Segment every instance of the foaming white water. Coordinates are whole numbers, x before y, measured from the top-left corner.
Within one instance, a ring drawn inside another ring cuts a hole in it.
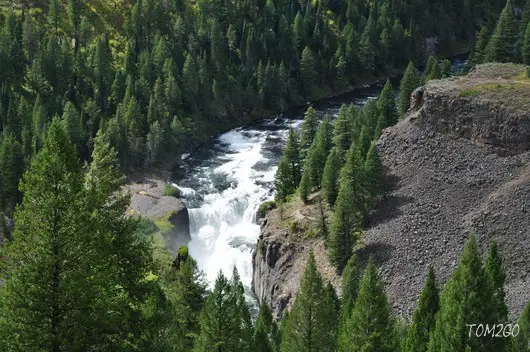
[[[227,276],[231,277],[234,265],[237,268],[243,283],[249,293],[252,279],[252,251],[256,244],[259,233],[259,225],[256,224],[255,215],[260,203],[272,197],[270,190],[277,166],[254,167],[259,163],[267,163],[267,158],[261,153],[269,132],[250,130],[233,130],[217,138],[219,144],[225,147],[224,152],[216,157],[217,167],[205,165],[200,169],[201,176],[209,184],[203,185],[210,190],[204,195],[202,203],[198,208],[189,209],[190,217],[191,241],[189,245],[190,254],[197,260],[200,267],[205,273],[209,283],[213,284],[220,270]],[[216,190],[215,185],[220,180],[225,185],[222,190]],[[191,194],[186,187],[181,187],[186,193]],[[280,139],[284,138],[281,132]]]

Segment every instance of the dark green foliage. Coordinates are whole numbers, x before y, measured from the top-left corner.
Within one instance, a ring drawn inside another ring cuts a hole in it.
[[[333,144],[337,149],[341,157],[345,157],[346,153],[350,146],[353,140],[353,120],[356,116],[350,116],[349,111],[346,105],[342,105],[340,109],[337,117],[334,123]]]
[[[356,242],[362,221],[362,216],[364,209],[364,198],[362,186],[362,160],[353,143],[348,153],[346,164],[342,169],[340,175],[340,183],[338,195],[334,210],[330,234],[327,245],[330,262],[340,269],[344,266],[352,254],[353,246]]]
[[[493,299],[495,303],[495,307],[493,309],[497,315],[496,321],[507,321],[508,315],[508,310],[505,301],[505,297],[506,295],[504,290],[505,278],[505,274],[496,240],[492,240],[485,266],[486,272],[491,282],[493,290]],[[498,340],[500,341],[495,341],[498,349],[501,350],[504,348],[505,339]]]
[[[522,53],[523,63],[527,65],[530,65],[530,22],[529,22],[526,28],[525,34],[522,43]]]
[[[306,169],[303,173],[299,187],[299,190],[300,196],[303,202],[306,203],[311,192],[311,182],[310,171]]]
[[[318,126],[318,121],[315,110],[310,106],[304,115],[304,122],[302,123],[301,130],[300,146],[302,150],[306,150],[310,147],[317,132]]]
[[[181,197],[180,196],[180,190],[176,187],[172,185],[166,184],[164,187],[163,195],[165,196],[169,196],[177,198]]]
[[[520,330],[519,334],[511,339],[511,352],[528,352],[528,343],[530,340],[530,301],[525,307],[520,316],[518,323]]]
[[[300,290],[296,297],[287,321],[282,322],[282,337],[281,352],[335,351],[336,339],[337,315],[335,309],[335,303],[333,298],[325,287],[321,275],[317,270],[313,252],[311,252],[303,275],[301,279]],[[284,330],[283,325],[286,324]]]
[[[200,334],[198,338],[198,351],[206,351],[217,350],[239,352],[250,351],[252,340],[252,327],[250,319],[250,314],[246,305],[243,292],[243,287],[241,283],[236,269],[234,268],[233,278],[230,281],[220,272],[217,278],[213,292],[207,298],[200,319]]]
[[[405,344],[404,352],[426,352],[428,348],[430,333],[434,331],[435,323],[435,316],[439,308],[439,293],[433,268],[429,266],[425,286],[421,294],[415,311],[412,320],[412,325],[409,329]]]
[[[276,196],[276,200],[280,202],[285,201],[288,195],[293,194],[300,182],[301,175],[300,145],[298,132],[293,129],[290,129],[286,145],[283,150],[282,155],[275,178]]]
[[[417,70],[412,62],[410,62],[405,72],[400,84],[399,107],[400,116],[404,116],[407,111],[409,107],[409,101],[411,93],[420,85],[420,78],[419,74]]]
[[[458,267],[444,287],[440,297],[440,309],[437,315],[435,329],[432,334],[428,352],[444,351],[448,350],[463,351],[468,344],[472,350],[485,351],[499,351],[497,348],[499,343],[503,344],[504,338],[495,338],[490,335],[478,337],[469,333],[469,328],[465,323],[490,324],[497,324],[496,301],[493,294],[493,288],[489,276],[485,270],[477,248],[476,237],[472,235],[466,245]]]
[[[399,114],[396,107],[394,95],[394,91],[390,80],[387,80],[378,100],[379,124],[381,129],[391,126],[397,123]]]
[[[318,128],[316,135],[307,153],[306,159],[304,163],[304,173],[308,171],[311,183],[311,187],[315,188],[319,188],[322,182],[323,174],[327,157],[332,145],[332,126],[329,118],[327,115]]]
[[[360,269],[356,254],[351,256],[343,270],[342,275],[342,295],[341,299],[342,307],[342,323],[345,323],[351,316],[352,311],[358,294],[360,278]]]
[[[442,61],[440,69],[442,78],[447,78],[451,76],[452,70],[451,63],[448,59]]]
[[[137,306],[143,304],[147,290],[144,278],[150,263],[148,244],[136,236],[136,220],[125,218],[125,210],[129,203],[129,196],[116,194],[122,183],[117,167],[115,154],[101,136],[97,136],[89,170],[84,177],[73,146],[70,142],[60,121],[56,117],[47,131],[42,148],[33,160],[21,183],[24,199],[15,214],[15,240],[7,247],[10,269],[4,278],[0,303],[0,323],[6,350],[85,350],[90,349],[117,350],[139,343],[140,337],[134,326],[139,321]]]
[[[359,292],[351,316],[341,328],[339,339],[339,351],[382,351],[395,351],[399,348],[395,332],[395,325],[390,306],[389,306],[382,281],[371,258],[364,272],[363,277],[360,283]]]
[[[332,206],[334,205],[338,195],[339,187],[339,179],[340,171],[342,163],[342,158],[337,148],[333,147],[330,152],[326,160],[325,166],[323,171],[322,186],[322,194],[325,200]]]
[[[508,0],[505,7],[502,11],[494,31],[486,48],[485,58],[484,62],[507,62],[512,60],[515,56],[515,44],[516,38],[514,25],[512,4],[511,0]]]

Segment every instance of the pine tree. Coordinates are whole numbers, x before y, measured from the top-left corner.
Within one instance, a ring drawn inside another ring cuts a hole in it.
[[[357,257],[355,254],[350,257],[342,273],[342,295],[341,299],[342,307],[342,324],[344,324],[350,317],[357,298],[359,288],[360,278],[360,269]]]
[[[486,49],[490,38],[489,35],[489,31],[487,27],[483,26],[480,31],[477,38],[474,50],[472,54],[470,59],[473,65],[479,64],[484,62],[486,54]]]
[[[437,315],[435,329],[432,334],[429,344],[429,352],[452,350],[464,350],[468,344],[472,350],[487,351],[497,351],[495,337],[487,336],[478,337],[469,333],[469,327],[464,324],[496,324],[495,302],[489,277],[484,269],[477,246],[475,236],[472,234],[466,245],[458,267],[444,287],[440,297],[440,309]]]
[[[304,169],[309,169],[311,186],[319,188],[321,184],[323,172],[328,154],[332,146],[332,126],[329,118],[327,115],[318,128],[316,135],[308,151],[305,163],[304,164]]]
[[[344,158],[348,150],[353,140],[353,128],[352,119],[349,115],[347,106],[343,105],[340,109],[337,117],[334,123],[333,143],[339,153]]]
[[[318,74],[315,68],[316,64],[314,55],[311,49],[306,46],[302,53],[300,64],[300,69],[303,86],[304,96],[309,99],[313,98],[314,85],[318,84],[317,83]]]
[[[449,60],[446,59],[442,61],[441,68],[440,67],[442,78],[447,78],[451,76],[452,72],[452,68],[451,63]]]
[[[311,180],[310,176],[311,170],[307,169],[303,172],[299,188],[300,197],[304,203],[307,203],[308,199],[309,196],[312,190],[311,184]]]
[[[434,331],[435,323],[435,316],[439,308],[439,293],[433,268],[429,265],[425,286],[421,294],[415,311],[412,320],[412,325],[408,333],[405,345],[404,352],[427,352],[429,341],[429,334]]]
[[[300,283],[300,289],[293,304],[285,330],[282,334],[281,352],[287,352],[334,351],[337,317],[333,303],[326,291],[321,275],[317,269],[313,252],[310,252],[309,259]]]
[[[428,60],[423,73],[422,78],[422,83],[424,83],[429,79],[427,79],[436,65],[437,65],[437,61],[435,57],[433,56],[429,56]]]
[[[361,224],[361,218],[363,202],[360,190],[361,184],[361,176],[362,170],[360,157],[354,143],[349,151],[346,163],[341,171],[339,191],[333,214],[330,236],[327,245],[330,263],[340,269],[346,264],[352,253],[354,243],[357,239],[359,228]]]
[[[519,329],[519,333],[511,339],[511,352],[528,352],[528,343],[530,340],[530,301],[524,308],[518,321]]]
[[[325,200],[333,207],[338,196],[339,186],[339,180],[340,170],[342,163],[342,158],[338,151],[336,147],[333,147],[330,152],[326,160],[322,178],[322,194]]]
[[[243,288],[235,267],[233,277],[230,281],[220,272],[216,280],[214,290],[208,297],[201,315],[200,322],[200,335],[198,336],[197,347],[197,351],[228,351],[226,352],[250,351],[252,334],[250,316],[243,294]]]
[[[522,53],[523,63],[527,65],[530,65],[530,21],[527,26],[522,44]]]
[[[485,62],[509,62],[514,56],[514,50],[515,38],[513,12],[511,0],[508,0],[505,7],[501,13],[495,29],[487,46],[486,51]]]
[[[409,99],[411,94],[420,84],[420,79],[419,74],[411,60],[408,65],[400,84],[399,107],[399,111],[401,116],[403,117],[407,111],[409,107]]]
[[[382,164],[378,154],[376,142],[372,142],[366,156],[366,159],[364,165],[364,170],[366,182],[367,190],[370,196],[369,197],[368,203],[372,205],[375,203],[376,197],[384,192],[383,169]]]
[[[268,305],[266,302],[262,302],[258,315],[255,326],[253,342],[252,351],[261,352],[275,352],[275,341],[273,341],[273,334],[277,333],[277,328],[276,324],[273,320],[272,314]]]
[[[381,129],[394,125],[398,120],[398,112],[395,104],[394,91],[390,80],[387,80],[378,100],[378,109],[380,124]]]
[[[492,240],[488,256],[486,261],[485,268],[487,274],[490,279],[492,285],[495,304],[495,311],[497,315],[496,321],[506,321],[508,317],[508,310],[505,301],[505,293],[504,289],[505,279],[505,274],[500,255],[499,254],[496,240]],[[505,346],[497,345],[500,351]],[[505,342],[502,338],[499,342]]]
[[[304,122],[302,123],[301,130],[302,130],[301,135],[300,141],[301,149],[306,151],[310,147],[317,132],[319,126],[318,121],[315,110],[310,106],[304,115]]]
[[[296,188],[292,179],[292,175],[290,171],[290,165],[286,156],[282,156],[278,165],[277,171],[275,175],[275,198],[277,202],[285,202],[290,194],[294,193]]]
[[[371,258],[370,259],[362,277],[360,284],[359,293],[357,298],[350,318],[342,328],[340,332],[339,343],[339,351],[349,351],[353,352],[358,351],[394,351],[398,350],[397,340],[395,335],[394,320],[391,309],[388,303],[383,283]]]
[[[62,117],[63,124],[70,141],[76,148],[78,154],[81,155],[84,138],[84,135],[81,117],[77,111],[75,107],[71,102],[67,102],[65,106],[64,111]]]

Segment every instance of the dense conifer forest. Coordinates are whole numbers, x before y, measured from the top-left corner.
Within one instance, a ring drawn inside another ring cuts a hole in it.
[[[384,285],[372,260],[362,269],[353,251],[369,213],[385,190],[376,142],[383,129],[394,124],[407,112],[410,92],[426,81],[450,76],[450,62],[439,60],[473,47],[467,69],[478,63],[492,61],[530,63],[530,1],[470,0],[332,0],[326,1],[264,0],[164,0],[108,1],[52,0],[10,3],[1,2],[0,67],[0,230],[9,228],[3,222],[14,220],[14,229],[0,247],[0,351],[155,351],[282,352],[327,351],[528,351],[530,304],[519,318],[520,333],[514,338],[481,338],[469,336],[465,322],[506,323],[503,265],[494,242],[485,261],[480,257],[475,237],[471,235],[455,272],[443,289],[439,287],[431,269],[410,325],[395,316],[387,300]],[[139,168],[173,168],[181,155],[218,132],[323,97],[344,92],[356,86],[404,71],[398,100],[388,80],[378,100],[370,100],[362,110],[344,105],[333,122],[329,116],[320,122],[312,108],[307,109],[301,131],[291,130],[276,176],[276,201],[280,206],[295,195],[305,201],[316,191],[322,194],[321,208],[333,213],[320,230],[325,239],[330,261],[342,275],[342,293],[339,299],[333,287],[322,278],[311,254],[291,311],[277,322],[266,303],[261,305],[256,321],[251,317],[237,269],[229,279],[221,272],[210,290],[195,261],[182,246],[174,260],[157,260],[147,236],[150,225],[145,219],[124,216],[131,197],[120,192],[126,173]]]

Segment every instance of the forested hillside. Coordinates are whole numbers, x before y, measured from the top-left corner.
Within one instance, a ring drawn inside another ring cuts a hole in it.
[[[2,194],[0,208],[10,215],[21,196],[16,186],[23,170],[42,147],[44,133],[55,115],[60,116],[81,160],[89,160],[93,149],[93,140],[100,128],[116,151],[123,169],[157,166],[168,168],[179,160],[178,156],[212,135],[242,123],[252,117],[263,116],[320,97],[346,90],[351,86],[402,70],[411,59],[421,66],[429,55],[448,55],[459,51],[474,40],[476,31],[485,25],[491,28],[504,5],[504,1],[456,1],[390,0],[370,2],[357,0],[339,1],[250,0],[240,1],[110,1],[52,0],[32,2],[3,3],[2,12],[0,88],[1,170]]]

